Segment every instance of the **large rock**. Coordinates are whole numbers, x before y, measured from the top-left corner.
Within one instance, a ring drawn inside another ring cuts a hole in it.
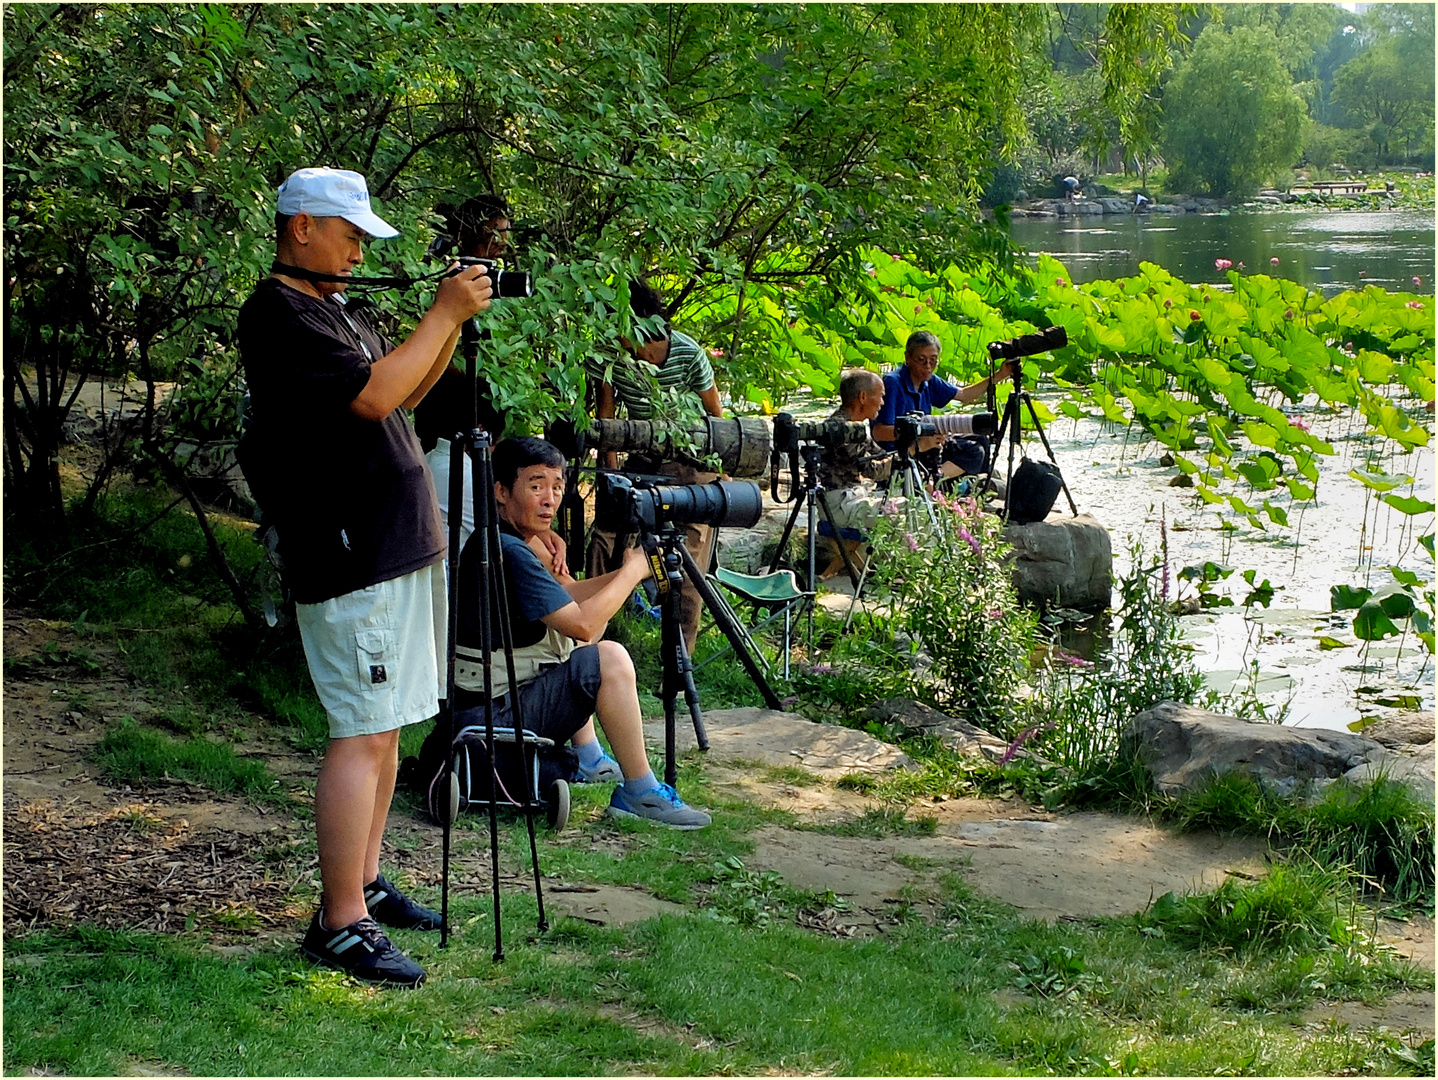
[[[935,737],[946,747],[961,755],[998,761],[1008,750],[1008,743],[984,730],[961,719],[952,717],[922,703],[903,698],[892,698],[877,702],[865,711],[864,718],[882,724],[899,723],[911,731]]]
[[[827,779],[834,780],[851,773],[879,774],[888,770],[914,768],[913,763],[903,752],[861,731],[836,725],[815,723],[803,715],[752,707],[704,711],[703,718],[711,752],[716,759],[735,759],[779,767],[796,765]],[[656,769],[661,768],[665,735],[663,720],[645,720],[644,731]],[[676,750],[682,754],[697,745],[693,724],[681,703],[676,725]]]
[[[1009,524],[1003,533],[1015,550],[1010,574],[1020,599],[1026,603],[1055,605],[1081,609],[1107,608],[1111,600],[1112,548],[1108,531],[1089,514],[1075,516],[1055,511],[1044,521],[1025,525]]]
[[[1135,716],[1124,731],[1124,739],[1150,773],[1156,789],[1168,795],[1194,792],[1215,776],[1231,772],[1245,773],[1285,795],[1303,780],[1320,781],[1344,776],[1384,750],[1378,743],[1357,734],[1320,728],[1298,728],[1248,721],[1173,702],[1163,702]]]
[[[1133,200],[1116,197],[1107,197],[1098,200],[1105,213],[1118,215],[1132,213],[1134,209]]]
[[[1382,748],[1369,755],[1365,761],[1346,772],[1343,779],[1352,784],[1370,783],[1381,778],[1405,784],[1419,801],[1426,805],[1433,805],[1435,793],[1435,759],[1430,747],[1415,751],[1398,751]]]
[[[1362,729],[1362,734],[1392,749],[1408,746],[1422,746],[1435,742],[1435,719],[1433,715],[1415,712],[1406,712],[1380,719]]]

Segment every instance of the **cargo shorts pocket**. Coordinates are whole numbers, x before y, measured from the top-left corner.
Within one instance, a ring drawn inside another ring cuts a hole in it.
[[[367,691],[383,690],[388,688],[396,658],[393,651],[392,631],[382,629],[368,628],[357,630],[355,635],[359,682],[361,689]]]

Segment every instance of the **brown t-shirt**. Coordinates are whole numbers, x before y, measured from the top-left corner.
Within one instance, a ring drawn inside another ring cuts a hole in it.
[[[443,558],[446,548],[432,482],[419,443],[402,409],[395,409],[379,423],[355,416],[348,407],[368,383],[371,365],[395,346],[371,327],[361,312],[347,312],[336,300],[315,298],[267,277],[240,310],[238,328],[239,347],[251,397],[251,421],[240,449],[241,465],[267,520],[275,525],[288,582],[297,603],[316,603],[409,573]]]

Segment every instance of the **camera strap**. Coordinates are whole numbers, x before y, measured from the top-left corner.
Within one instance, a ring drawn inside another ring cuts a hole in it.
[[[355,288],[379,290],[393,288],[406,288],[441,277],[449,273],[449,268],[430,274],[413,278],[398,276],[359,277],[327,274],[287,264],[277,259],[271,265],[270,272],[306,281],[324,283],[343,283]]]

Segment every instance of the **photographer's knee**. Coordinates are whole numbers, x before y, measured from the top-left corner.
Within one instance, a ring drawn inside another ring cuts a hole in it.
[[[633,660],[624,645],[608,640],[602,640],[595,645],[599,651],[601,682],[620,681],[632,683],[637,680]]]

